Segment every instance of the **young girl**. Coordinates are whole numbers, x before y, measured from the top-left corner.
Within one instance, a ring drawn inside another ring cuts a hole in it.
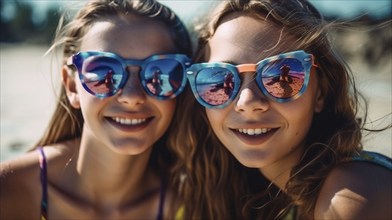
[[[1,219],[52,219],[153,219],[172,218],[177,206],[176,193],[178,186],[172,185],[169,170],[174,160],[169,152],[170,146],[166,146],[167,132],[176,108],[175,97],[181,93],[186,82],[185,69],[190,63],[189,58],[191,47],[187,31],[175,14],[168,8],[153,0],[140,1],[124,0],[94,0],[87,3],[70,23],[63,27],[52,48],[62,47],[63,58],[61,75],[63,84],[58,105],[48,128],[35,150],[15,159],[1,164]],[[150,85],[156,70],[162,86],[158,92]]]
[[[195,98],[203,107],[190,103],[184,110],[184,118],[192,121],[179,125],[177,139],[184,151],[178,156],[183,158],[179,167],[186,175],[183,187],[184,197],[193,198],[184,204],[184,219],[337,219],[387,219],[391,217],[392,169],[391,160],[383,155],[362,151],[361,138],[362,125],[357,118],[359,97],[348,69],[333,49],[327,37],[327,26],[316,9],[306,0],[234,0],[223,2],[200,32],[199,61],[208,63],[193,64],[186,72]],[[225,86],[227,78],[232,78],[234,87]]]

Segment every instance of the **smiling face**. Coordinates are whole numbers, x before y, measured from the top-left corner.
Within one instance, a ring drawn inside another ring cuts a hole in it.
[[[230,105],[222,109],[206,109],[206,113],[213,131],[229,151],[245,166],[259,168],[263,171],[269,169],[273,169],[275,173],[290,168],[297,163],[303,150],[303,143],[311,124],[314,112],[322,111],[323,101],[319,94],[314,68],[311,73],[309,86],[302,96],[294,101],[282,103],[275,102],[264,96],[254,80],[255,74],[250,72],[241,74],[242,85],[237,96]],[[281,32],[281,29],[274,25],[269,24],[261,20],[245,16],[230,16],[223,20],[208,44],[209,50],[207,56],[208,62],[229,62],[235,64],[253,64],[267,57],[296,50],[294,38]]]
[[[127,69],[129,77],[123,89],[113,96],[101,99],[90,94],[84,89],[78,77],[74,78],[74,85],[72,78],[63,73],[64,82],[66,86],[69,99],[73,106],[81,109],[85,121],[82,138],[87,144],[96,146],[105,145],[117,153],[133,155],[140,154],[148,149],[164,134],[171,122],[175,108],[176,101],[172,99],[163,101],[147,95],[140,84],[138,73],[141,69],[130,65]],[[102,51],[115,53],[125,59],[137,59],[141,60],[155,54],[175,53],[177,51],[167,27],[162,23],[130,14],[125,16],[118,16],[94,23],[82,39],[80,51]]]

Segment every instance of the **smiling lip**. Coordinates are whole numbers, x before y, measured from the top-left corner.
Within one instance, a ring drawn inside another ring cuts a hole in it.
[[[264,128],[246,129],[240,128],[238,129],[230,129],[234,134],[237,137],[246,144],[251,145],[258,145],[262,144],[268,140],[269,138],[273,136],[278,129],[279,128]]]
[[[142,130],[146,128],[151,122],[154,118],[155,117],[141,118],[133,118],[115,117],[108,117],[104,118],[113,126],[116,127],[116,128],[126,132],[137,132]]]

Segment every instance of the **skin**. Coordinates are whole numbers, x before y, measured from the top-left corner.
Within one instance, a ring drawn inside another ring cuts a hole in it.
[[[303,149],[301,145],[311,124],[313,113],[322,110],[323,101],[319,94],[317,86],[317,79],[313,71],[310,77],[310,82],[307,90],[300,98],[294,101],[285,103],[278,103],[270,100],[263,95],[253,78],[253,73],[242,73],[242,85],[236,98],[228,107],[221,109],[205,109],[211,126],[217,136],[232,154],[245,166],[257,168],[266,176],[278,184],[287,181],[289,169],[298,161]],[[277,42],[272,42],[270,33],[279,33],[280,29],[249,17],[241,16],[231,16],[222,22],[209,42],[210,53],[209,62],[229,62],[239,64],[255,63],[271,55],[267,50]],[[263,135],[256,136],[247,134],[246,140],[241,137],[245,136],[237,130],[241,128],[248,129],[264,128],[273,130]],[[292,48],[285,48],[275,47],[272,55],[295,50]],[[292,37],[284,36],[281,41],[293,42]]]
[[[78,77],[74,77],[70,67],[63,66],[62,75],[63,83],[67,91],[67,95],[73,107],[81,109],[85,120],[81,140],[72,140],[44,148],[48,162],[49,219],[53,218],[112,219],[124,218],[129,219],[139,218],[148,219],[155,219],[158,214],[160,178],[147,167],[153,144],[164,134],[172,119],[176,101],[172,100],[161,101],[147,95],[142,88],[137,75],[139,68],[135,67],[128,67],[129,77],[125,86],[117,95],[103,99],[96,98],[83,89]],[[176,48],[168,30],[164,24],[134,15],[130,14],[125,16],[115,17],[94,23],[82,40],[81,51],[103,51],[114,52],[126,59],[144,59],[154,54],[172,53],[176,52]],[[40,214],[41,190],[39,175],[38,152],[31,152],[15,160],[5,162],[1,167],[1,216],[22,219],[38,218]],[[129,119],[141,119],[148,118],[147,122],[138,126],[120,126],[113,121],[112,117],[117,117]],[[166,193],[165,212],[167,215],[171,202],[170,193]],[[136,202],[144,196],[148,196],[141,202]]]
[[[342,164],[332,170],[325,181],[317,200],[314,215],[316,219],[353,219],[351,220],[361,219],[365,220],[370,219],[390,219],[392,215],[391,209],[392,205],[391,196],[392,198],[392,177],[391,172],[382,167],[368,163],[355,162]]]
[[[94,142],[91,144],[105,144],[113,151],[117,153],[128,154],[139,154],[149,149],[151,145],[161,137],[168,127],[171,121],[175,107],[175,100],[162,101],[147,95],[144,91],[139,81],[138,77],[139,67],[128,67],[129,78],[124,88],[114,97],[102,99],[93,96],[86,91],[82,86],[78,77],[69,79],[69,74],[63,74],[65,83],[69,89],[68,93],[75,108],[81,108],[85,121],[84,132],[87,132],[85,140]],[[114,21],[107,21],[99,22],[93,26],[83,39],[81,46],[81,51],[106,51],[116,53],[122,57],[128,59],[144,59],[154,54],[171,53],[175,51],[175,47],[166,28],[162,25],[150,21],[151,25],[146,25],[145,19],[137,23],[129,24],[126,18],[116,22],[117,18],[113,18]],[[147,119],[152,118],[147,127],[143,129],[135,129],[130,131],[113,126],[111,118],[116,117],[130,119]]]
[[[308,88],[301,97],[293,101],[285,103],[277,103],[264,96],[254,80],[254,73],[241,73],[242,84],[238,95],[230,105],[222,109],[206,109],[206,113],[213,130],[219,139],[238,161],[247,167],[258,168],[263,175],[284,191],[292,168],[297,164],[304,150],[303,143],[308,133],[314,114],[321,111],[324,106],[324,101],[318,86],[317,74],[312,67]],[[348,163],[335,167],[327,177],[318,196],[314,215],[314,219],[388,219],[391,215],[391,173],[384,168],[368,163]],[[223,19],[208,44],[207,56],[208,62],[227,62],[237,64],[253,64],[269,56],[301,49],[295,47],[295,39],[282,31],[280,27],[248,16],[234,13]],[[241,129],[272,129],[266,133],[258,136],[242,134],[237,131]]]

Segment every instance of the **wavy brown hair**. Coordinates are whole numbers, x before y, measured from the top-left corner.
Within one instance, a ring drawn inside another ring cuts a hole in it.
[[[204,108],[195,101],[189,88],[185,92],[184,96],[189,98],[180,100],[183,107],[175,129],[177,135],[175,139],[170,140],[174,146],[180,146],[176,149],[177,155],[180,159],[176,167],[177,171],[181,173],[183,182],[182,191],[185,202],[184,219],[283,219],[290,211],[300,219],[313,219],[314,206],[321,186],[328,172],[339,162],[358,153],[362,150],[361,137],[361,131],[366,123],[367,105],[361,94],[357,91],[350,68],[334,49],[328,36],[329,30],[337,25],[342,25],[335,22],[326,22],[318,11],[307,0],[233,0],[222,2],[217,8],[197,29],[199,44],[196,53],[196,62],[206,62],[206,46],[223,19],[230,14],[238,12],[262,21],[272,22],[296,38],[295,47],[314,55],[318,64],[317,72],[318,84],[325,100],[323,110],[315,115],[305,143],[305,150],[301,159],[291,172],[290,178],[286,186],[286,193],[282,192],[255,169],[245,168],[229,153],[214,134],[209,124]],[[358,120],[359,109],[363,110],[362,120]]]

